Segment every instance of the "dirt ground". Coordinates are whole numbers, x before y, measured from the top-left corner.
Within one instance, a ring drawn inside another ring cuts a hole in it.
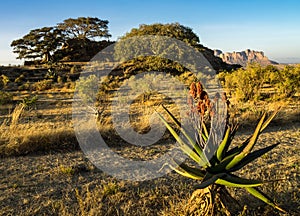
[[[150,215],[186,215],[185,207],[198,182],[181,176],[173,172],[159,178],[145,181],[129,181],[117,179],[100,170],[89,161],[79,147],[76,138],[72,132],[72,112],[71,108],[73,91],[69,86],[70,85],[42,91],[12,91],[15,103],[0,107],[0,123],[2,124],[11,114],[14,106],[25,98],[38,95],[38,102],[21,118],[18,126],[23,130],[21,135],[31,141],[37,131],[31,129],[45,131],[41,141],[35,137],[35,146],[28,146],[29,150],[26,154],[6,156],[0,155],[0,215],[112,215],[137,215],[141,216]],[[275,119],[260,137],[255,149],[262,148],[277,143],[281,143],[276,148],[243,169],[238,174],[246,178],[266,180],[272,180],[265,184],[261,189],[272,198],[281,207],[288,211],[288,215],[300,216],[300,128],[299,101],[285,113],[293,113],[287,118],[284,113],[280,118]],[[166,139],[151,147],[134,147],[112,138],[111,148],[120,155],[131,159],[148,160],[158,156],[167,151],[172,143],[172,139]],[[240,215],[285,215],[251,196],[242,189],[229,189],[230,193],[240,202]],[[242,124],[234,142],[238,144],[247,138],[254,129],[259,115],[256,115],[255,121]],[[65,143],[53,143],[63,137],[68,137],[63,139],[66,144],[65,148],[57,148]],[[5,140],[1,136],[0,147],[5,145]],[[50,143],[51,147],[39,149],[42,144],[48,145]],[[18,131],[13,131],[12,135],[18,134]],[[18,147],[18,139],[14,139]],[[60,127],[65,130],[55,130]],[[2,132],[9,127],[5,126]],[[58,137],[51,138],[52,134]]]
[[[7,215],[139,215],[179,215],[184,214],[182,209],[197,182],[172,173],[160,178],[143,182],[135,182],[119,180],[109,176],[91,164],[82,151],[78,150],[59,152],[51,151],[31,154],[24,156],[13,156],[0,159],[0,189],[1,193],[0,200],[0,215]],[[299,158],[300,148],[300,134],[299,129],[300,123],[297,119],[283,125],[277,122],[273,123],[261,137],[257,148],[280,142],[279,146],[268,154],[251,165],[246,167],[240,174],[246,177],[254,178],[279,180],[266,184],[262,189],[274,198],[279,205],[289,211],[291,215],[299,215],[300,207],[300,162]],[[240,190],[230,190],[233,195],[239,199],[241,206],[247,205],[248,215],[282,215],[280,213]],[[118,146],[114,149],[128,155],[136,154],[130,146],[123,147]],[[242,128],[237,137],[237,142],[247,137],[248,129]],[[147,155],[147,152],[139,151],[139,156]]]

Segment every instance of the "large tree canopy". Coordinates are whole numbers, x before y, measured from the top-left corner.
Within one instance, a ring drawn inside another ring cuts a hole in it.
[[[11,45],[13,48],[13,52],[18,54],[18,59],[42,60],[42,62],[47,62],[51,60],[59,60],[65,58],[60,54],[68,55],[72,54],[78,56],[87,55],[87,50],[91,50],[88,46],[92,45],[92,50],[95,50],[95,54],[100,51],[95,49],[103,47],[103,42],[99,42],[99,46],[97,40],[101,38],[108,38],[111,36],[108,31],[108,21],[90,17],[80,17],[76,19],[71,18],[67,19],[53,27],[45,27],[32,30],[22,38],[12,41]]]
[[[98,18],[94,17],[79,17],[76,19],[70,18],[65,20],[57,25],[58,29],[62,30],[65,34],[67,38],[74,39],[72,38],[83,39],[90,39],[103,38],[101,37],[107,38],[111,37],[111,36],[108,31],[108,23],[110,23],[106,20],[102,20]]]
[[[53,27],[45,27],[41,28],[32,30],[22,38],[12,41],[11,45],[13,48],[13,52],[18,54],[18,59],[41,59],[45,62],[49,61],[53,52],[59,48],[62,43],[63,38],[61,34],[61,31]]]
[[[152,35],[165,36],[177,39],[187,43],[191,45],[196,45],[200,43],[199,37],[193,32],[191,28],[178,24],[180,23],[175,23],[165,24],[158,23],[149,25],[144,24],[139,26],[139,28],[134,28],[128,33],[120,39],[130,38],[129,37],[137,36]]]
[[[164,53],[168,53],[175,57],[179,57],[186,54],[186,58],[192,57],[194,56],[188,56],[188,51],[183,46],[176,42],[174,43],[163,37],[147,37],[146,41],[143,36],[155,35],[156,36],[164,36],[169,38],[173,38],[186,43],[186,44],[194,47],[198,46],[200,41],[198,36],[193,32],[191,28],[178,24],[180,23],[163,24],[158,23],[154,24],[148,25],[143,24],[138,28],[134,28],[129,32],[120,38],[120,42],[116,44],[115,51],[115,58],[121,62],[129,58],[134,58],[120,65],[120,67],[125,73],[129,75],[133,73],[144,71],[162,71],[180,74],[185,71],[187,71],[187,69],[178,63],[173,62],[169,59],[166,59]],[[150,55],[146,56],[141,53],[146,53]],[[163,55],[156,55],[161,53]]]
[[[169,59],[160,58],[156,53],[169,53],[175,56],[181,57],[184,55],[184,59],[194,59],[193,54],[189,54],[189,50],[184,50],[175,44],[171,44],[165,43],[164,39],[153,37],[147,41],[140,42],[139,36],[150,36],[148,35],[164,36],[176,39],[182,41],[191,46],[203,54],[205,65],[211,64],[216,71],[225,70],[223,69],[230,70],[238,67],[235,65],[229,65],[225,63],[219,58],[215,57],[213,51],[203,46],[200,42],[199,37],[195,34],[191,28],[182,25],[178,23],[173,23],[165,24],[158,23],[149,25],[144,24],[139,26],[139,28],[134,28],[129,32],[120,38],[120,43],[116,43],[115,52],[116,59],[122,62],[124,57],[131,56],[133,59],[120,65],[118,69],[122,69],[126,73],[130,74],[143,71],[162,71],[180,74],[188,70],[178,63],[170,61]],[[144,57],[138,53],[147,51],[151,55]],[[127,42],[122,43],[122,39]],[[198,62],[192,65],[198,65]]]

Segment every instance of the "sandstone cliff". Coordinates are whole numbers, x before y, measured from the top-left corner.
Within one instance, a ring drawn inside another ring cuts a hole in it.
[[[268,59],[269,58],[264,55],[264,52],[260,51],[256,51],[248,49],[247,50],[239,52],[235,52],[229,53],[230,52],[224,53],[220,50],[214,50],[214,55],[221,58],[223,61],[229,64],[238,64],[244,66],[245,66],[249,63],[251,63],[255,62],[260,64],[263,66],[269,65],[272,64],[278,64],[278,63]]]

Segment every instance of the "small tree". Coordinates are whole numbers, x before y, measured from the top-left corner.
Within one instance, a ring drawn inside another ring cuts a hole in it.
[[[47,62],[51,60],[51,57],[54,51],[58,49],[61,46],[63,37],[60,30],[56,28],[52,27],[45,27],[41,28],[32,30],[22,38],[12,41],[11,45],[13,48],[13,52],[18,54],[18,59],[31,59],[33,60],[38,59],[43,61],[41,62]]]

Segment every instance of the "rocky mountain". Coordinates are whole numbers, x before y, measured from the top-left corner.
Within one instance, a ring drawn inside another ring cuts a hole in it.
[[[241,67],[239,66],[241,65],[229,63],[226,62],[221,58],[215,55],[215,51],[211,49],[200,44],[196,46],[196,49],[202,53],[203,55],[208,61],[217,73],[220,71],[226,70],[229,71],[234,70]]]
[[[249,63],[257,62],[263,66],[269,65],[272,64],[279,64],[276,62],[271,60],[263,54],[265,53],[261,51],[256,51],[248,49],[247,50],[239,52],[234,52],[230,53],[228,52],[224,53],[220,50],[214,50],[214,55],[221,58],[223,61],[229,64],[238,64],[244,66],[245,66]]]

